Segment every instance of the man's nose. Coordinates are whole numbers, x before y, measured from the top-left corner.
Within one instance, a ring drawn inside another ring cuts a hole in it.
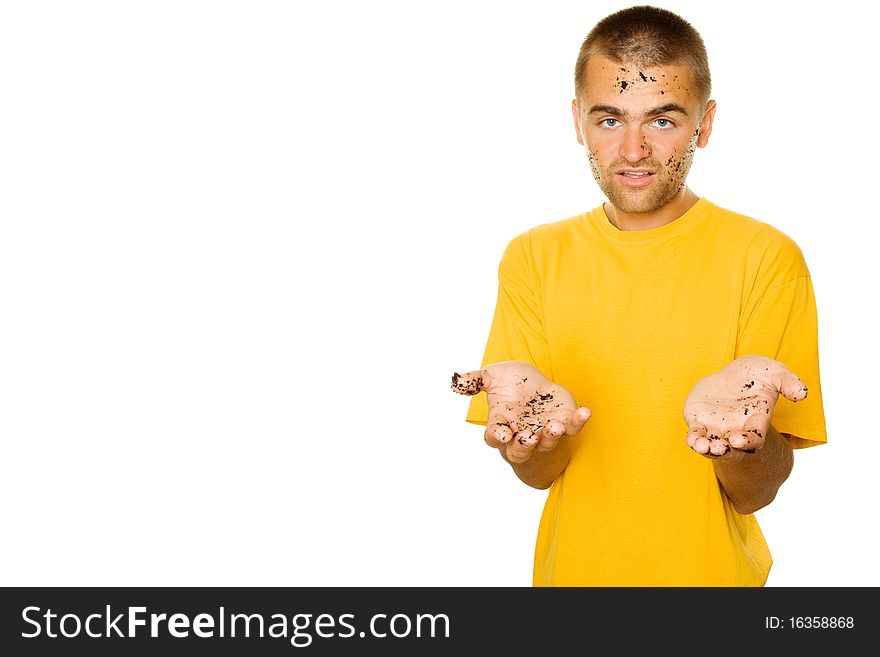
[[[640,126],[629,126],[624,131],[619,153],[621,157],[631,162],[637,162],[650,155],[651,151],[646,138],[642,131]]]

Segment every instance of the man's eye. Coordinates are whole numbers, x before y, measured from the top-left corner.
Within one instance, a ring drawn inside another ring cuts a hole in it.
[[[660,118],[655,120],[659,128],[666,129],[674,127],[674,124],[668,119],[664,118]],[[600,122],[600,125],[604,127],[613,128],[619,121],[613,118],[606,118]],[[607,122],[614,122],[614,125],[611,125]]]

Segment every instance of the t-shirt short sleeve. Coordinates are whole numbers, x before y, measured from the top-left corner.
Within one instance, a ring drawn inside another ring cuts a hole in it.
[[[772,418],[772,425],[778,432],[791,434],[790,445],[795,448],[803,448],[825,443],[827,439],[819,370],[817,309],[811,279],[801,252],[793,242],[787,242],[777,259],[783,263],[776,268],[785,274],[782,281],[771,281],[763,290],[759,287],[755,300],[746,307],[738,339],[736,356],[755,354],[766,356],[781,362],[804,382],[808,390],[807,398],[796,403],[779,396]]]
[[[549,354],[539,290],[533,274],[533,268],[529,255],[529,233],[522,233],[513,239],[505,249],[498,268],[498,291],[496,305],[481,367],[492,363],[515,360],[531,364],[547,376],[552,377]],[[480,393],[471,398],[466,421],[477,424],[486,425],[488,409],[486,393]]]

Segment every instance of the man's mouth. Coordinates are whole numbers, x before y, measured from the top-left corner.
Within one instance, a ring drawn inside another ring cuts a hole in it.
[[[655,174],[654,172],[621,171],[616,174],[621,177],[623,184],[630,187],[640,187],[650,184]]]

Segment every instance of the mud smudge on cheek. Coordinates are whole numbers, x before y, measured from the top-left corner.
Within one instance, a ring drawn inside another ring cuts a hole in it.
[[[678,156],[678,152],[674,151],[665,164],[670,171],[670,175],[674,175],[680,171],[683,165],[684,158]]]
[[[589,162],[593,175],[597,182],[599,182],[602,180],[602,176],[601,171],[599,166],[598,157],[596,153],[592,151],[588,151]]]

